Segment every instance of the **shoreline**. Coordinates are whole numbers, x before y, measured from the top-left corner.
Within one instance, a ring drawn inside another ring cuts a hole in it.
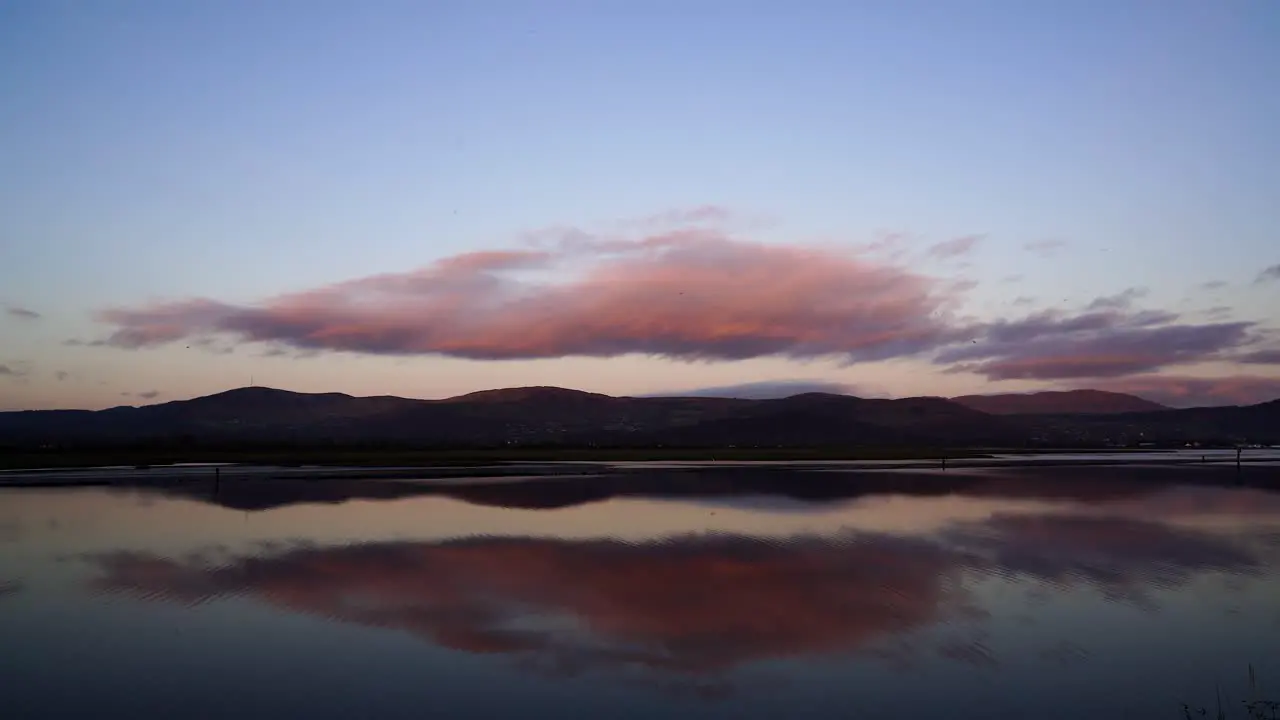
[[[1241,456],[1238,463],[1234,455],[1192,456],[1184,454],[1160,457],[1155,453],[1136,453],[1123,460],[1100,452],[1094,457],[1067,457],[1072,453],[1057,453],[1058,457],[1050,456],[1020,458],[1015,455],[934,459],[842,460],[571,460],[479,462],[472,464],[373,466],[324,464],[294,465],[221,463],[158,465],[139,467],[119,466],[29,468],[0,470],[0,487],[73,487],[176,483],[188,481],[357,480],[477,480],[514,482],[529,479],[567,478],[606,474],[615,476],[648,471],[700,470],[729,472],[735,470],[811,471],[832,473],[853,472],[893,473],[897,471],[936,472],[1031,468],[1097,467],[1120,468],[1154,467],[1211,469],[1217,475],[1248,467],[1253,472],[1270,468],[1280,481],[1280,456],[1270,454],[1260,457]]]

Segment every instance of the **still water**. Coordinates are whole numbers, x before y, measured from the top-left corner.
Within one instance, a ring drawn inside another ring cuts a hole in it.
[[[148,488],[0,488],[0,717],[354,718],[587,717],[630,718],[1181,718],[1181,701],[1211,707],[1219,693],[1235,717],[1249,694],[1249,664],[1263,695],[1280,696],[1280,629],[1280,494],[1274,468],[1254,468],[1249,483],[1204,484],[1204,469],[1033,468],[935,473],[728,469],[640,472],[594,477],[447,484],[375,481],[203,481]]]

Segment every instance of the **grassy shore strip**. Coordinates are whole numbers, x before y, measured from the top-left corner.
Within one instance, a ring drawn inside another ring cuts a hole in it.
[[[49,452],[0,451],[0,469],[71,468],[150,465],[157,466],[184,463],[230,463],[244,465],[378,467],[399,466],[472,466],[518,462],[620,462],[742,460],[919,460],[982,456],[989,453],[979,450],[963,450],[874,448],[756,449],[572,448],[415,450],[292,448],[270,449],[204,449],[176,450],[144,449]]]
[[[1180,458],[1149,462],[1114,462],[1099,458],[1090,460],[1041,458],[1024,460],[987,460],[976,458],[949,462],[945,468],[936,460],[902,461],[887,465],[866,461],[775,461],[762,465],[736,465],[731,462],[672,461],[619,464],[608,462],[565,462],[411,466],[303,466],[289,467],[266,465],[170,466],[74,468],[0,471],[0,487],[48,487],[67,486],[158,485],[220,479],[243,481],[300,480],[379,480],[446,481],[453,479],[500,482],[527,479],[631,474],[663,470],[713,470],[727,473],[742,469],[831,473],[834,478],[846,474],[920,471],[958,474],[1024,468],[1076,467],[1186,468],[1187,475],[1179,477],[1181,481],[1215,484],[1261,483],[1272,487],[1280,471],[1269,466],[1218,462],[1203,464],[1197,459]]]
[[[271,448],[147,448],[51,451],[0,450],[0,470],[111,467],[163,466],[185,463],[220,463],[281,466],[404,467],[474,466],[518,462],[600,462],[749,461],[799,461],[942,460],[987,458],[994,454],[1116,453],[1120,454],[1151,453],[1150,449],[1021,449],[984,448],[970,449],[866,447],[843,448],[725,448],[703,449],[667,448],[531,448],[447,449]]]

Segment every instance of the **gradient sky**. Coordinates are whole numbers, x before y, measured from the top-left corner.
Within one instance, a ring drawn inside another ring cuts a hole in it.
[[[891,1],[830,2],[469,0],[465,2],[0,0],[0,395],[0,408],[101,407],[183,398],[254,383],[295,390],[439,397],[490,387],[549,384],[624,395],[752,384],[750,390],[831,386],[864,395],[903,396],[1089,387],[1128,390],[1174,404],[1251,402],[1280,397],[1280,4],[1264,0]]]

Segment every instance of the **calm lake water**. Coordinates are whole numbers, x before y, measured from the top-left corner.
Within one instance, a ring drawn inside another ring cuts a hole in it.
[[[622,718],[1180,718],[1182,700],[1212,707],[1218,688],[1234,712],[1248,696],[1249,663],[1264,694],[1280,695],[1280,495],[1280,469],[1257,467],[1246,484],[1203,485],[1209,469],[1033,468],[941,473],[718,469],[642,471],[596,477],[445,484],[378,481],[193,481],[150,488],[0,488],[0,717],[346,718],[593,717]]]

